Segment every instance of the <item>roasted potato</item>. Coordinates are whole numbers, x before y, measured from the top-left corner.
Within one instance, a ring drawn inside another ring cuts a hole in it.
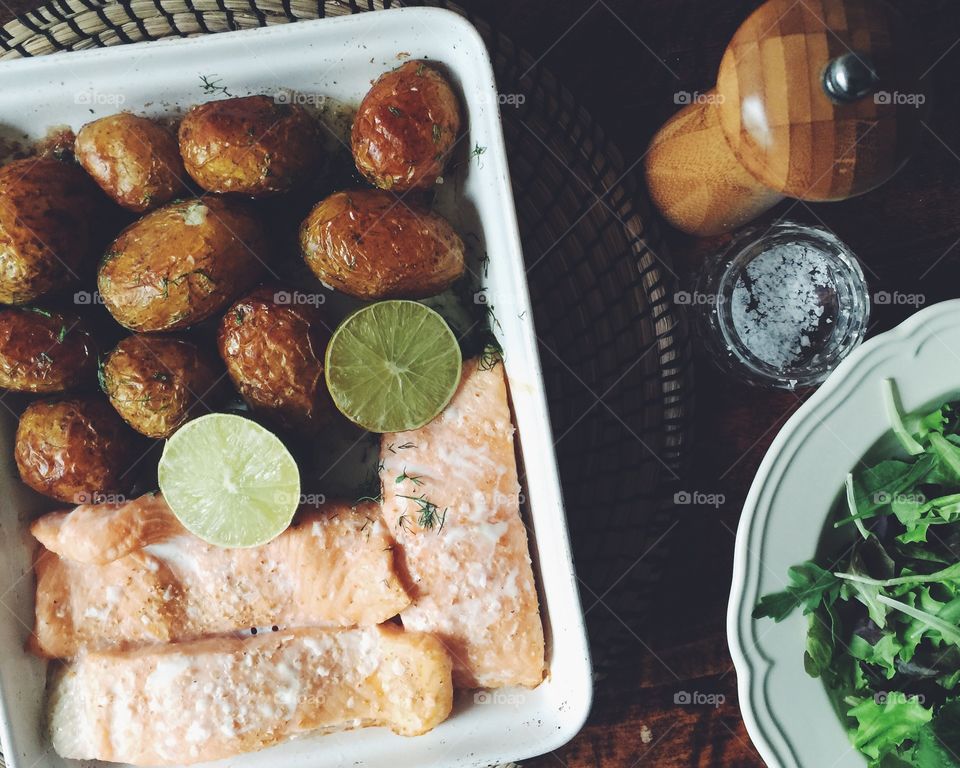
[[[459,100],[445,77],[436,69],[422,61],[413,60],[381,76],[374,84],[361,103],[352,125],[351,146],[357,167],[365,177],[378,187],[398,192],[432,187],[442,174],[450,152],[456,141],[461,127]]]
[[[78,161],[107,195],[124,208],[139,213],[154,209],[184,194],[186,175],[180,155],[176,135],[164,126],[150,119],[128,113],[120,113],[102,118],[87,124],[77,134],[74,152]]]
[[[150,336],[137,334],[122,340],[106,359],[101,376],[102,385],[111,403],[124,420],[137,431],[152,438],[167,438],[187,421],[207,410],[205,402],[211,402],[217,398],[216,386],[219,376],[214,362],[190,341],[168,336]]]
[[[259,221],[244,207],[215,197],[206,197],[199,200],[179,201],[152,212],[123,231],[109,248],[100,265],[98,276],[99,291],[108,310],[121,325],[136,331],[163,331],[185,328],[221,311],[231,300],[258,281],[266,252],[264,235]]]
[[[333,405],[326,387],[323,360],[331,332],[316,302],[309,302],[312,296],[280,287],[268,285],[260,287],[234,303],[221,320],[218,337],[219,351],[234,385],[255,412],[285,428],[309,434],[325,423],[333,411]]]
[[[52,290],[62,288],[75,279],[83,261],[90,255],[93,248],[92,229],[97,219],[100,192],[79,166],[49,158],[25,158],[0,167],[0,303],[21,304],[30,302]]]
[[[362,299],[421,298],[437,294],[451,285],[464,271],[464,243],[444,218],[413,203],[401,202],[391,193],[377,190],[355,190],[331,195],[316,205],[302,225],[300,233],[301,249],[307,263],[320,280],[338,290]]]
[[[180,151],[189,174],[205,190],[222,193],[239,193],[257,197],[288,191],[314,172],[322,156],[322,146],[317,122],[299,105],[278,103],[268,96],[249,96],[205,103],[192,108],[181,122],[179,133]]]
[[[12,391],[38,393],[56,393],[77,387],[86,382],[95,382],[97,353],[96,347],[86,325],[75,314],[30,307],[9,307],[0,309],[0,387]]]
[[[105,399],[97,396],[62,400],[46,400],[31,404],[21,415],[15,442],[15,459],[22,481],[38,492],[67,503],[85,503],[100,494],[118,494],[126,490],[125,471],[136,459],[136,437]]]

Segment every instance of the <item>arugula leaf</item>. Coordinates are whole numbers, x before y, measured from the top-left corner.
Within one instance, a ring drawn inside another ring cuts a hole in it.
[[[778,622],[782,621],[798,607],[802,607],[805,614],[812,612],[822,601],[830,605],[836,600],[840,590],[840,581],[831,573],[825,570],[811,560],[788,569],[788,574],[791,584],[783,591],[762,597],[752,613],[754,619],[769,617]]]

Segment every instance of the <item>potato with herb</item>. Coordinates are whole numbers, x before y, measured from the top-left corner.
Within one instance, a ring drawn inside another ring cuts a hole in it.
[[[301,226],[301,249],[307,263],[318,278],[335,289],[362,299],[421,298],[441,293],[462,275],[465,267],[463,241],[443,217],[412,202],[400,202],[393,194],[378,190],[356,190],[332,194],[316,205]]]
[[[94,121],[83,126],[76,136],[75,153],[77,160],[108,196],[124,208],[139,213],[158,207],[187,192],[186,177],[176,137],[170,130],[156,121],[129,113],[118,113]]]
[[[169,336],[152,336],[136,334],[121,341],[106,359],[101,371],[101,384],[114,408],[129,425],[142,434],[154,438],[167,438],[190,419],[210,410],[206,405],[216,400],[219,374],[213,360],[191,341]]]
[[[319,307],[317,296],[274,285],[265,285],[256,289],[233,304],[221,320],[218,337],[219,351],[234,385],[255,413],[284,428],[306,434],[313,433],[329,420],[334,408],[324,378],[324,356],[332,329]]]
[[[361,103],[352,127],[351,146],[357,167],[365,177],[378,187],[399,192],[415,189],[429,189],[437,182],[460,132],[460,103],[448,81],[436,68],[422,61],[413,60],[379,77]]]
[[[14,453],[16,464],[22,481],[38,492],[67,503],[83,503],[98,494],[120,494],[131,484],[123,475],[136,459],[137,438],[104,398],[98,396],[36,402],[27,407],[21,416],[16,434]]]
[[[258,197],[289,191],[315,172],[322,156],[322,144],[318,124],[303,107],[259,95],[209,102],[192,108],[182,120],[179,131],[180,151],[188,172],[199,185],[209,191],[221,193],[237,193]]]
[[[259,279],[267,250],[260,222],[245,206],[214,197],[205,197],[198,200],[179,201],[152,212],[123,231],[110,247],[99,268],[98,287],[106,307],[120,324],[132,330],[143,332],[176,330],[188,327],[221,311],[229,302]]]
[[[0,168],[0,304],[24,304],[52,291],[63,288],[76,279],[83,263],[90,255],[94,246],[92,229],[97,220],[100,192],[86,174],[77,165],[50,158],[33,157],[14,161]]]
[[[55,393],[75,388],[85,383],[91,384],[95,381],[97,350],[93,339],[84,322],[75,314],[32,307],[10,307],[0,309],[0,387],[10,391],[37,393]]]

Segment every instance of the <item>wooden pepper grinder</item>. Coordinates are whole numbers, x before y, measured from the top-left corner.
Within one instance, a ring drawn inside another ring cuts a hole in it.
[[[918,58],[901,16],[880,0],[769,0],[752,14],[737,31],[723,57],[716,87],[708,93],[690,95],[689,104],[655,135],[644,161],[650,195],[667,220],[685,232],[703,236],[728,232],[757,217],[786,196],[812,201],[840,200],[869,191],[893,176],[908,158],[919,130],[927,98],[920,85]]]

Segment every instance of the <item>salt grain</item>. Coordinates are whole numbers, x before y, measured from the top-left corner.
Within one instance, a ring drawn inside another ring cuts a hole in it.
[[[824,297],[833,293],[828,259],[821,253],[803,244],[789,243],[775,246],[757,256],[748,264],[733,290],[731,300],[731,316],[734,328],[744,346],[757,358],[780,371],[788,369],[812,350],[821,322],[831,323],[831,317],[824,318]]]

